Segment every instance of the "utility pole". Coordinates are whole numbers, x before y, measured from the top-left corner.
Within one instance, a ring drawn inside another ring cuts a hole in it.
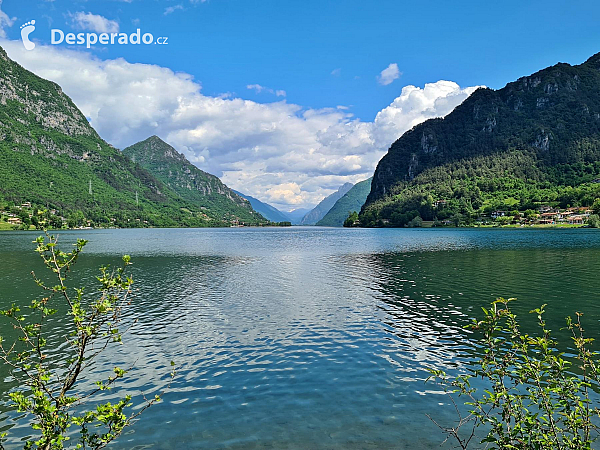
[[[89,195],[92,195],[92,181],[90,178],[89,183]]]
[[[139,202],[138,191],[136,191],[136,206],[139,206]]]

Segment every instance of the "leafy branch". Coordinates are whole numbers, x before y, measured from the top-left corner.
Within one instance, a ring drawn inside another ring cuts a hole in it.
[[[108,402],[89,404],[101,391],[110,390],[131,370],[114,367],[112,375],[105,379],[96,381],[92,390],[83,388],[86,370],[110,344],[122,343],[122,336],[129,328],[123,331],[119,328],[124,307],[130,304],[133,280],[126,272],[131,263],[128,255],[123,256],[123,265],[114,271],[104,265],[96,278],[100,286],[97,294],[88,298],[82,288],[68,289],[67,277],[88,241],[79,238],[71,252],[61,251],[57,246],[58,238],[47,234],[36,239],[36,249],[46,268],[54,274],[55,284],[48,284],[31,271],[35,283],[45,292],[41,299],[35,299],[27,306],[28,314],[23,313],[16,303],[0,314],[10,321],[19,338],[9,346],[0,336],[0,361],[10,367],[19,387],[8,394],[12,404],[18,411],[31,416],[31,425],[37,436],[26,441],[24,449],[56,450],[65,448],[75,433],[69,430],[74,426],[80,428],[76,448],[87,449],[101,449],[116,438],[146,409],[160,401],[164,391],[148,400],[144,395],[144,404],[137,413],[125,414],[126,409],[132,405],[130,395],[126,395],[115,403]],[[58,313],[58,307],[66,307],[71,330],[65,337],[68,356],[65,364],[49,356],[47,323],[50,318]],[[172,361],[171,381],[176,374]],[[0,450],[5,436],[5,432],[0,438]]]
[[[500,299],[493,302],[490,309],[483,308],[484,319],[475,321],[468,327],[482,334],[483,355],[469,373],[450,378],[443,370],[431,369],[428,381],[433,379],[441,385],[459,413],[454,397],[463,397],[470,413],[465,417],[459,416],[458,425],[451,427],[437,426],[447,435],[446,439],[452,438],[461,449],[466,449],[472,441],[477,427],[482,426],[488,431],[482,442],[494,448],[509,449],[590,449],[600,436],[598,422],[600,410],[591,397],[590,390],[600,387],[600,367],[598,363],[598,353],[590,349],[593,339],[585,337],[581,319],[582,314],[577,313],[575,319],[567,317],[567,326],[576,350],[576,368],[559,350],[544,319],[545,305],[530,312],[536,316],[539,333],[535,336],[522,332],[515,314],[508,305],[516,299]],[[474,377],[486,381],[488,388],[480,395],[470,382]]]

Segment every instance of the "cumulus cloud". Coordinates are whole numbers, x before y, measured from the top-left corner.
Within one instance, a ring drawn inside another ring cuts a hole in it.
[[[28,69],[59,84],[78,106],[103,138],[120,149],[156,134],[182,152],[201,169],[219,176],[231,187],[285,209],[312,206],[346,182],[357,182],[371,176],[376,165],[393,141],[413,126],[429,118],[442,116],[448,113],[474,91],[476,87],[462,88],[452,81],[440,81],[420,87],[406,86],[392,103],[378,113],[372,122],[360,121],[343,108],[308,109],[283,101],[260,103],[230,96],[209,96],[203,94],[201,84],[188,75],[155,65],[129,63],[123,59],[101,60],[88,53],[52,46],[38,46],[32,51],[25,51],[20,41],[0,41],[10,56]]]
[[[266,92],[277,96],[278,97],[285,97],[286,95],[286,91],[284,90],[276,90],[262,86],[258,84],[249,84],[251,85],[247,85],[247,89],[252,90],[253,90],[257,93]]]
[[[5,28],[8,27],[12,27],[16,19],[16,17],[11,18],[11,17],[7,15],[3,10],[2,12],[2,0],[0,0],[0,38],[6,38],[6,33]]]
[[[401,76],[401,72],[400,72],[397,63],[391,63],[386,69],[382,70],[378,78],[378,82],[382,85],[388,85],[390,84]]]
[[[119,25],[116,21],[110,20],[100,15],[93,14],[93,13],[78,12],[71,15],[73,25],[79,29],[101,33],[115,33],[119,32]]]

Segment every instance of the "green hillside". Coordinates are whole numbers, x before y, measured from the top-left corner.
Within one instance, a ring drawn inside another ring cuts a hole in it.
[[[314,225],[324,217],[340,198],[344,196],[353,186],[351,183],[345,183],[335,192],[326,197],[314,208],[303,217],[300,223],[302,225]]]
[[[356,183],[342,198],[341,197],[329,211],[316,225],[319,226],[342,227],[346,218],[348,217],[350,213],[360,211],[370,191],[372,178]]]
[[[424,220],[451,219],[457,223],[468,224],[481,215],[497,209],[526,210],[544,204],[567,206],[591,206],[600,194],[600,53],[581,65],[558,64],[511,83],[499,90],[479,89],[445,118],[429,120],[413,128],[396,141],[378,165],[373,178],[371,191],[360,215],[360,225],[365,226],[402,226],[418,216]]]
[[[222,211],[207,211],[185,198],[101,139],[80,111],[58,85],[36,76],[8,58],[4,50],[0,48],[0,207],[9,210],[25,202],[31,202],[34,208],[52,211],[53,221],[60,223],[61,217],[72,226],[90,225],[131,227],[136,226],[224,226],[230,223],[223,219]]]
[[[183,199],[206,213],[209,217],[227,222],[233,222],[237,221],[254,225],[269,222],[251,208],[250,202],[239,195],[222,183],[220,179],[197,168],[171,146],[155,135],[145,140],[124,149],[123,154],[141,166],[174,191]]]

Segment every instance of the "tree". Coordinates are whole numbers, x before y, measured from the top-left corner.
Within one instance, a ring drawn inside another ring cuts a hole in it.
[[[412,228],[418,227],[422,227],[423,220],[422,219],[420,216],[416,216],[407,223],[407,227]]]
[[[351,212],[344,222],[343,226],[346,227],[353,227],[358,220],[358,213],[355,211]]]
[[[600,228],[600,216],[597,214],[593,214],[589,216],[587,222],[588,226],[592,228]]]
[[[126,415],[125,410],[131,406],[131,395],[125,395],[117,402],[92,403],[102,391],[112,389],[127,373],[129,369],[114,367],[113,374],[106,379],[96,381],[93,388],[84,388],[85,377],[89,367],[105,349],[114,343],[121,343],[123,332],[118,328],[124,307],[129,301],[133,280],[125,273],[130,263],[130,256],[123,256],[123,266],[114,271],[102,266],[97,279],[100,285],[99,294],[90,297],[84,294],[84,288],[73,289],[67,286],[67,274],[71,272],[87,241],[79,239],[71,252],[63,252],[57,246],[57,238],[46,234],[35,241],[37,251],[47,269],[54,274],[56,284],[48,283],[32,272],[35,283],[43,290],[43,294],[28,305],[26,314],[21,312],[21,306],[14,304],[9,310],[0,311],[0,315],[7,317],[19,335],[18,341],[8,345],[0,338],[0,360],[11,368],[19,387],[8,394],[13,406],[28,417],[37,436],[28,440],[25,445],[26,449],[58,450],[63,448],[74,435],[70,428],[79,428],[77,448],[100,449],[118,437],[127,426],[146,409],[160,400],[160,394],[146,401],[136,413]],[[49,318],[66,308],[71,328],[64,337],[69,346],[58,352],[48,346],[46,326]],[[65,365],[56,354],[68,355]]]
[[[500,216],[495,219],[495,220],[500,226],[509,224],[513,221],[513,217],[511,216]]]
[[[508,303],[514,300],[501,298],[493,302],[489,310],[483,308],[484,316],[483,320],[474,320],[470,328],[481,335],[478,345],[482,347],[483,354],[470,371],[455,377],[450,377],[444,372],[435,368],[430,370],[430,379],[435,379],[443,388],[459,411],[455,396],[468,398],[465,404],[470,410],[468,416],[460,415],[456,427],[446,427],[438,425],[449,438],[453,438],[461,448],[466,449],[475,435],[475,429],[483,425],[488,433],[481,443],[491,444],[492,448],[513,449],[588,449],[598,440],[600,411],[597,400],[593,401],[589,392],[600,387],[600,361],[598,353],[590,350],[592,339],[585,337],[579,312],[574,320],[568,317],[566,329],[570,331],[575,350],[575,362],[566,359],[553,338],[543,317],[545,305],[530,312],[536,315],[539,332],[530,335],[521,331],[516,315],[511,310]],[[473,378],[481,378],[487,385],[483,393],[479,394],[471,384]]]

